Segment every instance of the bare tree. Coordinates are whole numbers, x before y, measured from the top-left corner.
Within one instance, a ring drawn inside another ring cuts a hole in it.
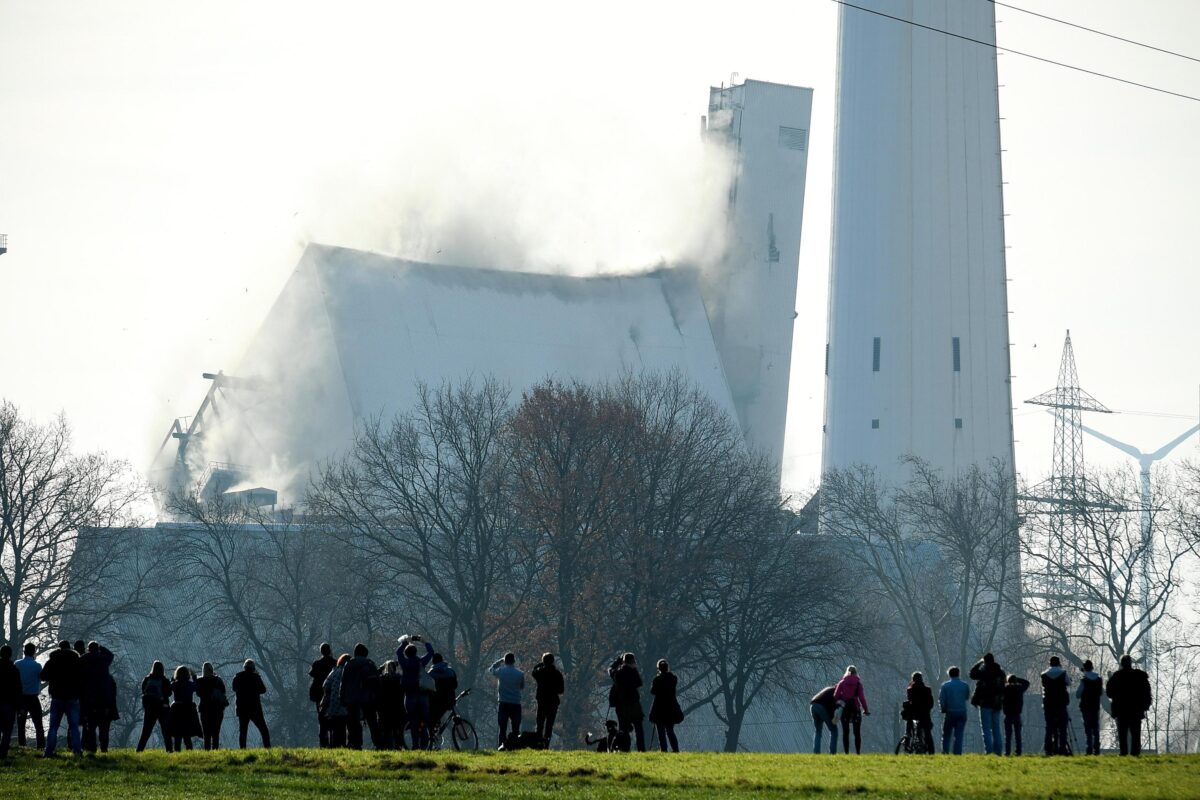
[[[22,418],[14,405],[0,402],[0,614],[3,618],[3,640],[17,648],[27,641],[49,641],[57,636],[64,612],[72,606],[73,633],[78,636],[103,633],[116,615],[137,613],[145,609],[148,590],[145,573],[123,573],[120,593],[102,592],[115,576],[114,569],[128,553],[120,531],[132,525],[144,495],[127,464],[99,454],[76,456],[71,449],[71,430],[63,417],[43,426]],[[97,602],[103,593],[107,602]]]

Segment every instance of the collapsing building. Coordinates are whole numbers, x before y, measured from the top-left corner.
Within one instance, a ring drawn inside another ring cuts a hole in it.
[[[386,416],[412,408],[418,385],[491,375],[519,391],[547,377],[596,382],[628,372],[678,370],[736,418],[748,444],[763,451],[777,466],[782,462],[812,90],[750,80],[738,86],[712,88],[704,129],[707,141],[728,151],[731,166],[726,253],[717,267],[701,272],[682,265],[621,275],[588,277],[522,272],[516,264],[494,265],[503,269],[426,264],[361,251],[310,244],[234,373],[212,375],[212,391],[187,426],[174,422],[155,466],[160,484],[211,483],[220,492],[255,492],[258,500],[274,502],[270,490],[301,484],[312,465],[349,447],[356,424],[377,414]]]

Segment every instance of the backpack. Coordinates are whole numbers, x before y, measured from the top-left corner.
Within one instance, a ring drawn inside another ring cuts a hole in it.
[[[524,749],[547,749],[547,743],[534,731],[521,731],[517,733],[511,733],[506,737],[504,745],[506,751]]]
[[[163,690],[162,681],[157,678],[152,677],[145,681],[142,690],[142,701],[155,705],[164,705],[166,699]]]

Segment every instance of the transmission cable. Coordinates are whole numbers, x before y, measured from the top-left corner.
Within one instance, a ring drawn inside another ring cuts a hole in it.
[[[920,23],[852,3],[845,0],[833,0],[835,3],[926,30],[980,45],[1002,52],[1008,53],[1132,86],[1192,101],[1200,102],[1200,97],[1190,95],[1135,81],[1073,65],[1006,47],[1002,47],[996,44]]]
[[[1082,25],[996,0],[985,0],[992,4],[1088,32],[1119,41],[1199,63],[1200,59],[1186,54],[1105,32]]]

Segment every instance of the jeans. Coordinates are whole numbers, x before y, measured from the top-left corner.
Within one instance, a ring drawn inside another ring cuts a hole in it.
[[[107,704],[100,706],[81,707],[82,741],[83,749],[88,752],[95,753],[98,746],[100,753],[107,753],[109,744],[111,721],[111,714]]]
[[[1067,717],[1066,708],[1062,706],[1044,707],[1045,727],[1045,733],[1044,750],[1047,755],[1058,755],[1066,752],[1067,744]]]
[[[32,719],[34,725],[36,737],[36,745],[39,750],[45,748],[45,734],[43,724],[43,710],[38,695],[23,695],[17,711],[17,733],[18,743],[22,746],[26,745],[26,719]]]
[[[836,754],[837,736],[837,728],[827,707],[823,705],[813,703],[811,707],[811,714],[814,725],[813,753],[818,755],[821,751],[821,741],[823,730],[828,730],[829,736],[829,754]]]
[[[247,737],[249,725],[253,723],[259,732],[264,748],[270,749],[270,737],[262,708],[249,710],[246,714],[239,714],[239,747],[244,750],[247,745]]]
[[[362,750],[363,746],[363,721],[367,724],[373,746],[377,749],[381,749],[381,738],[375,713],[374,707],[369,705],[347,705],[347,734],[348,746],[352,749]]]
[[[1081,714],[1085,739],[1085,755],[1100,755],[1100,731],[1099,709],[1081,709]]]
[[[1013,752],[1012,748],[1015,742],[1015,754],[1018,756],[1022,755],[1022,714],[1006,714],[1004,718],[1005,736],[1005,755],[1009,755]]]
[[[558,700],[552,701],[538,701],[536,716],[536,730],[539,736],[549,745],[559,706]]]
[[[498,711],[499,745],[505,745],[509,723],[511,723],[512,735],[516,735],[520,733],[522,718],[522,706],[518,703],[508,703],[500,702],[498,706]]]
[[[951,735],[953,734],[953,755],[962,755],[964,734],[967,720],[966,713],[958,714],[948,713],[944,716],[941,749],[943,755],[948,754],[950,750]]]
[[[1001,719],[1002,713],[1000,709],[980,707],[980,720],[985,752],[985,754],[999,755],[1001,746]]]
[[[1131,755],[1139,757],[1141,750],[1141,726],[1142,720],[1141,716],[1135,717],[1120,716],[1116,718],[1119,752],[1121,756]]]
[[[65,699],[51,698],[49,728],[46,739],[45,755],[50,756],[55,755],[59,726],[63,717],[66,716],[68,725],[68,737],[71,750],[76,755],[82,755],[80,723],[80,701],[76,699]]]
[[[427,749],[429,742],[429,699],[425,694],[419,691],[412,691],[405,694],[405,708],[411,733],[412,749],[416,750]]]

